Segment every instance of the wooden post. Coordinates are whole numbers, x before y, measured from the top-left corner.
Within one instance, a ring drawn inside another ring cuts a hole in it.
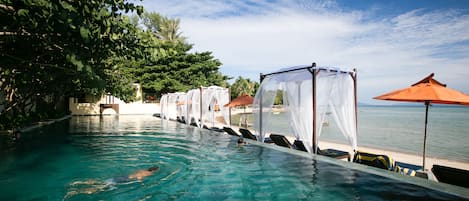
[[[358,69],[354,68],[352,77],[354,81],[354,93],[355,109],[355,128],[357,137],[358,139],[358,110],[357,93],[357,70]],[[353,150],[354,152],[357,150]]]
[[[262,121],[263,105],[262,96],[262,91],[260,91],[259,104],[259,135],[263,134],[262,133],[262,128],[263,130],[262,126],[263,122]],[[264,78],[264,76],[261,72],[260,74],[260,85],[261,85]],[[258,90],[262,90],[262,89],[260,86]]]
[[[316,141],[317,143],[316,134],[317,136],[316,129],[316,123],[317,119],[316,110],[317,103],[316,102],[316,82],[317,70],[313,68],[317,66],[316,65],[314,62],[312,65],[312,83],[313,87],[312,90],[313,92],[312,97],[313,105],[312,103],[313,109],[312,113],[313,117],[313,129],[312,133],[313,147],[313,153],[316,154],[317,152],[317,146]]]
[[[227,126],[231,127],[231,119],[232,121],[231,116],[231,107],[229,107],[229,125]],[[229,104],[231,101],[231,90],[232,89],[228,88]]]
[[[199,127],[203,127],[203,108],[202,103],[203,103],[202,99],[203,93],[203,88],[201,85],[200,90],[200,94],[199,98],[200,102],[200,116],[199,123]]]

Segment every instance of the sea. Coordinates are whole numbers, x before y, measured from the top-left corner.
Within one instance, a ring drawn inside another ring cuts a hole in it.
[[[418,155],[422,155],[423,149],[425,122],[425,107],[422,103],[422,106],[358,106],[358,147],[363,146],[389,150]],[[465,162],[469,162],[469,107],[459,106],[444,106],[434,105],[429,107],[428,117],[427,138],[427,144],[426,153],[427,157],[433,157]],[[347,142],[338,129],[331,114],[326,120],[319,140],[347,144]],[[291,133],[286,116],[283,112],[278,114],[272,114],[272,120],[270,125],[274,131],[284,133]]]

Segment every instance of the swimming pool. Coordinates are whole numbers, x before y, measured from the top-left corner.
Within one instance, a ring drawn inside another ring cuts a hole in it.
[[[253,141],[242,147],[237,146],[236,139],[227,135],[172,122],[165,121],[149,116],[102,116],[75,117],[49,127],[24,134],[15,149],[0,155],[0,200],[465,200],[454,195],[426,188],[436,185],[423,180],[424,187],[392,179],[385,175],[370,174],[370,168],[361,168],[354,164],[333,161],[320,157],[313,157],[263,145]],[[140,169],[145,169],[155,165],[161,168],[153,175],[138,181],[109,185],[105,187],[90,185],[74,185],[74,183],[92,180],[104,182],[114,177],[124,176]],[[97,191],[87,194],[85,188],[98,188]],[[442,188],[452,188],[443,184]]]

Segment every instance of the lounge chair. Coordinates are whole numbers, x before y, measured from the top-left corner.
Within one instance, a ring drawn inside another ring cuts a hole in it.
[[[418,170],[422,170],[422,167],[420,166],[402,162],[396,161],[395,160],[396,171],[402,174],[410,176],[416,176],[420,177],[427,178],[427,175],[422,172],[417,172]]]
[[[433,173],[440,183],[441,182],[450,184],[464,187],[469,188],[469,171],[461,169],[444,166],[438,165],[433,165],[432,170]]]
[[[317,154],[320,155],[330,157],[337,159],[347,159],[347,161],[350,161],[351,157],[349,152],[339,150],[335,149],[319,149],[318,147]]]
[[[380,155],[363,152],[357,151],[354,156],[353,161],[353,162],[366,165],[383,169],[391,171],[396,171],[395,164],[394,160],[390,157],[385,155]]]
[[[285,136],[276,134],[272,134],[271,133],[270,138],[276,145],[285,147],[298,150],[307,152],[307,151],[302,141],[295,140],[294,144],[291,144],[290,142]]]
[[[182,115],[181,118],[179,115],[176,120],[178,121],[176,122],[185,123],[185,119]]]
[[[295,140],[293,145],[297,148],[296,149],[301,151],[308,152],[302,141],[298,140]]]
[[[206,129],[217,132],[223,132],[224,130],[217,127],[208,127],[205,125],[203,125],[203,128]]]
[[[289,148],[293,149],[293,146],[285,136],[276,134],[272,134],[271,133],[270,138],[276,145]]]
[[[228,134],[234,136],[240,137],[242,135],[240,135],[233,130],[232,128],[228,127],[223,127],[223,130]]]
[[[240,128],[239,131],[242,135],[245,138],[253,140],[257,140],[257,137],[254,135],[248,130],[243,128]]]
[[[239,131],[242,135],[244,139],[245,138],[253,140],[257,140],[257,137],[251,133],[248,129],[242,128],[240,128]],[[267,143],[273,143],[273,142],[270,138],[266,137],[268,138],[264,138],[264,142]]]

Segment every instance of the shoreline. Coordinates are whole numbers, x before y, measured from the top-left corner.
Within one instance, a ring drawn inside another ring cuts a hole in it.
[[[379,148],[363,146],[358,146],[357,150],[361,151],[376,154],[381,154],[386,155],[392,157],[396,161],[407,163],[419,166],[423,165],[422,164],[422,156],[395,150],[388,150],[383,148]],[[469,163],[467,162],[448,159],[427,156],[425,160],[425,169],[430,170],[434,164],[452,167],[465,170],[469,170]],[[322,148],[330,148],[348,151],[349,153],[353,153],[352,148],[348,145],[334,142],[324,141],[319,142]]]
[[[411,164],[418,166],[422,166],[422,156],[397,150],[391,150],[384,148],[368,146],[362,146],[358,145],[357,148],[359,151],[371,153],[376,154],[386,155],[392,158],[396,161]],[[425,160],[425,169],[430,170],[434,164],[456,168],[465,170],[469,170],[469,162],[457,160],[447,159],[435,157],[431,157],[427,156]],[[336,149],[349,152],[353,157],[353,151],[350,145],[331,141],[320,140],[318,145],[323,149]],[[232,129],[239,133],[239,126],[230,125]],[[291,143],[296,139],[290,136],[285,136]],[[220,123],[216,123],[218,127],[224,127]],[[254,133],[252,129],[249,130]]]

